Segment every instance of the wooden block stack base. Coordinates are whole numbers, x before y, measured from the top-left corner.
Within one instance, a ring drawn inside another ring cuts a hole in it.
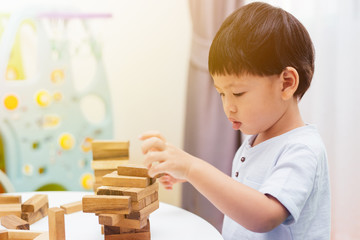
[[[143,228],[139,229],[123,228],[125,227],[110,226],[104,225],[104,230],[105,240],[110,240],[115,239],[113,240],[122,239],[129,240],[133,239],[140,240],[147,240],[151,239],[150,228],[150,223],[148,219],[147,218],[147,223]]]
[[[95,213],[99,218],[99,224],[103,225],[104,239],[107,240],[151,240],[149,215],[154,211],[159,208],[158,192],[159,184],[155,182],[155,179],[151,179],[147,174],[147,170],[143,165],[130,164],[132,165],[121,164],[117,170],[104,176],[102,182],[104,186],[99,187],[96,192],[97,195],[83,196],[83,211]]]

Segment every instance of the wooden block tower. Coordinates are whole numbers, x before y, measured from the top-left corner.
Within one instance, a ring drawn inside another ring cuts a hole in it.
[[[155,179],[148,177],[147,168],[140,164],[122,163],[117,166],[117,170],[109,173],[103,176],[101,182],[102,186],[98,187],[96,191],[96,195],[92,195],[84,196],[82,200],[83,212],[94,213],[99,216],[99,223],[104,226],[104,230],[105,240],[129,239],[136,240],[151,240],[149,214],[159,208],[158,192],[159,186]]]
[[[117,170],[117,166],[128,162],[129,158],[129,142],[113,141],[92,141],[92,150],[93,156],[92,167],[94,170],[95,179],[94,188],[95,192],[98,187],[102,185],[102,177],[107,174]]]

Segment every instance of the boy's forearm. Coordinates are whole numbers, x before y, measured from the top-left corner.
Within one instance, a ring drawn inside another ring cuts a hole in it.
[[[263,194],[249,187],[234,180],[211,165],[200,159],[195,158],[188,173],[187,180],[200,192],[206,197],[222,212],[249,230],[257,232],[266,232],[271,230],[283,222],[288,215],[287,210],[274,198]]]

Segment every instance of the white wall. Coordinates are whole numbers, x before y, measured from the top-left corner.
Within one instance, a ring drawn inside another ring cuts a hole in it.
[[[116,139],[129,139],[131,143],[131,158],[135,160],[141,160],[140,143],[137,139],[138,135],[145,131],[154,129],[162,132],[170,142],[180,147],[182,147],[183,135],[185,93],[189,50],[190,46],[190,22],[186,0],[176,1],[169,1],[163,0],[151,1],[147,0],[143,1],[120,1],[114,9],[114,20],[109,24],[106,39],[104,46],[104,55],[108,68],[114,106]],[[161,200],[176,205],[180,205],[180,190],[179,185],[172,193],[161,189],[160,194]],[[107,1],[114,3],[118,1]]]
[[[143,132],[149,130],[160,130],[170,142],[182,148],[184,117],[185,93],[190,42],[191,26],[187,0],[105,0],[101,1],[95,0],[14,0],[10,1],[0,0],[1,11],[11,11],[24,5],[35,3],[58,4],[75,7],[85,12],[97,13],[104,12],[113,14],[113,18],[105,21],[100,33],[103,44],[103,54],[109,79],[114,115],[115,139],[124,140],[130,140],[131,145],[130,154],[132,160],[141,161],[143,157],[140,150],[140,142],[137,138]],[[174,191],[168,192],[161,188],[160,193],[160,200],[180,206],[180,185]]]

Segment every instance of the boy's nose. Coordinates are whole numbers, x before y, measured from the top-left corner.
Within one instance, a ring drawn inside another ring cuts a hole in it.
[[[229,111],[230,113],[234,113],[238,110],[237,109],[235,105],[230,105],[229,107]]]
[[[236,105],[232,104],[232,102],[228,100],[224,100],[223,105],[224,103],[224,109],[225,113],[234,113],[238,110],[237,109]]]

